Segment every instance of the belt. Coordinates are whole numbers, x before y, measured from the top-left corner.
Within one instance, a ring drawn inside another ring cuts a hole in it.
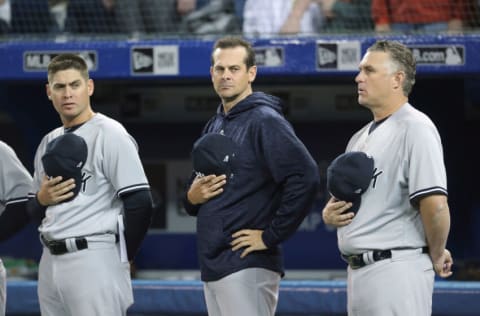
[[[52,255],[61,255],[70,252],[82,250],[88,248],[88,243],[86,237],[81,237],[71,238],[60,240],[48,240],[41,234],[41,239],[43,243],[49,250]],[[69,246],[66,245],[69,244]]]
[[[374,250],[367,253],[360,254],[350,255],[341,254],[342,259],[348,263],[351,269],[358,269],[363,267],[371,263],[386,259],[392,258],[392,251],[399,250],[407,250],[407,248],[400,248],[402,249],[380,250]],[[422,247],[422,253],[428,253],[428,247]]]

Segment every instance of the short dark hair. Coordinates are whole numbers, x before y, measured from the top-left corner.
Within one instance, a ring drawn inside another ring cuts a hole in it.
[[[70,69],[74,69],[79,71],[83,77],[87,80],[89,79],[88,67],[84,59],[77,55],[68,53],[58,55],[52,59],[48,66],[48,80],[50,81],[51,79],[57,72]]]
[[[378,51],[385,52],[389,54],[393,63],[397,66],[397,70],[402,70],[405,74],[406,78],[403,84],[403,93],[407,96],[409,95],[415,82],[416,68],[416,61],[413,55],[411,50],[406,46],[398,41],[384,40],[380,40],[375,43],[366,50],[370,52],[373,51]]]
[[[240,47],[238,46],[244,47],[247,53],[244,61],[246,65],[247,69],[248,69],[256,64],[255,57],[255,53],[250,43],[242,38],[238,37],[227,36],[220,39],[215,42],[212,52],[211,57],[211,65],[214,66],[214,59],[213,55],[216,49],[221,48],[219,49],[231,48]]]

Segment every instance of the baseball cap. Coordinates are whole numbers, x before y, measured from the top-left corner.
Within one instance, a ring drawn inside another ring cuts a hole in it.
[[[236,152],[236,144],[229,137],[216,133],[207,133],[202,136],[194,143],[191,155],[192,157],[193,169],[197,172],[207,175],[213,174],[218,175],[225,174],[228,178],[232,172],[231,163],[235,156]]]
[[[348,210],[356,213],[359,209],[361,202],[361,196],[368,188],[374,172],[374,161],[372,157],[363,152],[355,151],[351,151],[343,154],[334,159],[327,169],[327,189],[336,199],[349,202],[352,202],[352,207]]]
[[[74,178],[76,186],[72,191],[74,194],[71,198],[64,201],[64,202],[72,200],[73,198],[77,196],[80,190],[82,181],[82,169],[86,161],[88,152],[87,144],[83,138],[73,133],[66,133],[55,138],[47,144],[45,153],[42,157],[42,161],[46,175],[53,177],[62,176],[63,180]]]

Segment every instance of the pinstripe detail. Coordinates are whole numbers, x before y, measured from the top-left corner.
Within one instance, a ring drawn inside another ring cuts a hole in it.
[[[125,187],[117,191],[117,196],[121,196],[123,194],[140,190],[150,189],[150,187],[148,183],[143,183],[141,184],[137,184]]]
[[[24,202],[28,201],[30,199],[27,197],[20,197],[16,198],[10,199],[6,201],[5,205],[13,204],[17,203]]]
[[[441,187],[430,187],[432,188],[428,188],[417,191],[409,195],[410,200],[417,199],[415,198],[431,195],[436,194],[440,194],[447,195],[448,197],[448,193],[446,189]]]

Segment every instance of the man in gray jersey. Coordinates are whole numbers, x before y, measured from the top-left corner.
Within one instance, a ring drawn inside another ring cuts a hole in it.
[[[415,81],[416,64],[411,52],[406,46],[394,41],[378,41],[369,48],[361,61],[358,74],[355,79],[358,87],[358,102],[372,111],[373,120],[353,135],[346,148],[347,152],[359,151],[367,153],[374,160],[374,169],[370,184],[361,197],[361,203],[357,213],[349,210],[354,203],[330,198],[323,211],[323,218],[326,224],[338,227],[338,245],[343,258],[348,262],[348,314],[358,316],[380,316],[399,315],[420,316],[431,315],[434,274],[444,278],[451,275],[452,257],[446,246],[450,225],[449,207],[447,201],[447,185],[442,146],[438,131],[430,119],[408,103],[408,96]]]
[[[111,316],[126,315],[127,308],[133,303],[129,263],[133,258],[147,230],[151,218],[152,206],[149,185],[138,154],[137,144],[120,123],[100,113],[94,113],[89,102],[94,90],[94,82],[89,77],[86,63],[81,57],[71,54],[63,54],[54,58],[49,65],[46,92],[60,116],[63,126],[54,129],[42,139],[35,156],[34,188],[35,196],[29,203],[30,213],[43,220],[38,230],[44,247],[39,267],[38,293],[42,315],[82,316],[86,315]],[[81,182],[76,182],[74,178],[66,179],[57,174],[47,174],[42,159],[53,139],[71,132],[85,140],[88,152],[82,171]],[[77,186],[81,186],[79,190],[73,190]]]
[[[32,177],[18,158],[13,149],[4,142],[0,141],[0,234],[0,241],[4,241],[13,235],[31,221],[27,212],[26,205],[28,198],[28,194],[31,189],[32,183]],[[5,315],[6,299],[6,272],[2,261],[0,259],[0,315]]]

